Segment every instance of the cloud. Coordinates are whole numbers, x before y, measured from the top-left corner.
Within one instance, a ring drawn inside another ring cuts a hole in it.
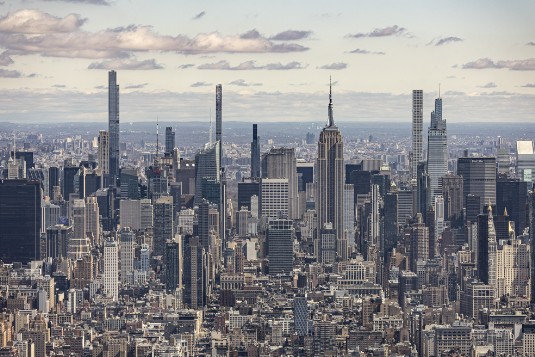
[[[260,33],[255,29],[253,29],[240,35],[240,39],[258,39],[262,37]]]
[[[440,46],[445,45],[451,43],[463,41],[464,40],[458,37],[457,37],[449,36],[451,37],[440,38],[433,44],[436,46]],[[434,42],[433,40],[432,42]]]
[[[133,25],[92,32],[84,31],[79,28],[87,21],[76,14],[70,14],[62,18],[53,16],[47,13],[36,10],[22,10],[6,16],[0,19],[0,47],[18,55],[39,54],[43,56],[73,58],[89,58],[94,59],[117,58],[128,58],[134,52],[144,52],[148,51],[171,52],[186,54],[239,53],[278,53],[301,52],[309,49],[296,43],[275,43],[256,31],[241,35],[223,35],[218,32],[200,33],[193,37],[182,35],[171,36],[156,33],[151,26],[139,25]]]
[[[140,84],[134,84],[128,85],[123,88],[127,89],[140,89],[144,88],[149,84],[147,83],[142,83]]]
[[[535,58],[533,58],[522,60],[510,60],[494,61],[488,58],[482,58],[462,65],[462,69],[487,69],[491,68],[496,69],[502,69],[504,68],[512,70],[524,71],[528,71],[535,70]]]
[[[478,87],[482,88],[496,88],[497,86],[494,82],[491,82],[487,83],[484,85]]]
[[[14,63],[11,57],[9,56],[7,51],[5,51],[0,54],[0,66],[8,66]]]
[[[357,49],[351,51],[348,53],[355,54],[368,54],[381,55],[385,55],[385,52],[375,52],[362,49],[357,48]]]
[[[203,11],[197,14],[193,17],[193,20],[196,20],[200,19],[206,15],[206,13],[207,12]]]
[[[192,84],[191,83],[190,87],[199,87],[212,86],[212,83],[202,82],[196,82]]]
[[[0,19],[0,32],[5,33],[39,34],[60,33],[68,33],[78,30],[86,21],[86,19],[82,19],[79,14],[69,14],[62,18],[53,16],[49,14],[36,10],[26,9],[24,10],[20,10],[9,14]]]
[[[97,5],[110,5],[110,2],[106,0],[42,0],[45,1],[60,1],[74,3],[81,3]]]
[[[220,62],[202,64],[197,67],[197,69],[206,70],[263,70],[261,69],[270,70],[282,70],[301,69],[306,67],[299,62],[290,62],[286,64],[279,63],[272,63],[260,66],[256,64],[256,62],[252,60],[240,63],[236,66],[232,66],[229,62],[225,60],[218,61]]]
[[[390,26],[382,28],[377,28],[370,32],[366,33],[362,33],[352,34],[348,35],[348,37],[356,38],[369,37],[381,37],[394,36],[394,35],[398,36],[402,35],[406,33],[406,29],[397,25],[392,25],[394,26]]]
[[[317,67],[318,69],[335,70],[342,70],[347,68],[347,63],[339,62],[336,63],[328,64],[318,67]]]
[[[94,69],[117,70],[149,70],[160,69],[164,68],[154,60],[156,59],[151,59],[139,61],[135,59],[116,59],[112,60],[99,62],[94,62],[89,65],[87,69]]]
[[[14,70],[12,70],[0,69],[0,78],[18,78],[22,77],[22,76],[21,72]]]
[[[529,88],[535,88],[535,83],[528,83],[522,86],[520,87]]]
[[[529,42],[525,45],[531,46],[535,46],[535,42],[531,41],[532,42]]]
[[[255,83],[251,82],[249,83],[242,79],[237,79],[239,80],[235,80],[227,84],[232,85],[245,87],[254,86],[260,86],[263,84],[261,83]]]
[[[177,67],[180,69],[186,69],[196,66],[193,64],[184,64]]]
[[[461,91],[447,91],[443,93],[444,95],[449,96],[463,96],[467,94]]]
[[[288,31],[281,32],[270,38],[270,40],[283,41],[293,41],[300,40],[306,38],[307,38],[313,33],[310,31],[304,31],[290,30],[286,30]]]
[[[54,84],[56,85],[52,85],[52,87],[57,88],[66,88],[66,85],[60,84]]]

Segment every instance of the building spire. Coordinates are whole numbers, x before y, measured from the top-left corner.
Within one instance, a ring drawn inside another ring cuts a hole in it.
[[[330,85],[329,96],[328,115],[328,127],[330,127],[334,126],[333,112],[332,107],[332,83],[331,78],[330,76],[330,80],[329,87]]]

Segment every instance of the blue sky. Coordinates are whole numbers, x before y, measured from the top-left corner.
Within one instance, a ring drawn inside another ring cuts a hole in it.
[[[534,121],[535,107],[535,2],[528,1],[231,1],[61,0],[5,0],[0,3],[0,121],[107,121],[107,70],[116,69],[121,90],[121,118],[122,122],[151,120],[157,115],[165,121],[208,121],[210,108],[214,106],[215,84],[223,83],[225,120],[268,121],[320,121],[325,119],[329,76],[333,78],[335,121],[410,121],[410,93],[412,89],[424,89],[426,111],[430,112],[440,83],[444,100],[444,116],[450,121]]]

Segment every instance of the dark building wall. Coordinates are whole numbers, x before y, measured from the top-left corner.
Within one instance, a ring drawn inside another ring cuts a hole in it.
[[[9,263],[16,261],[26,263],[40,258],[41,205],[42,195],[41,187],[39,181],[15,180],[0,180],[0,260]]]

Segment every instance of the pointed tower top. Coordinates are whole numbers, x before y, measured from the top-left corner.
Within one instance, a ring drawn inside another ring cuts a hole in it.
[[[438,98],[441,98],[441,84],[439,83]]]
[[[332,127],[335,126],[334,123],[332,105],[332,85],[331,76],[329,85],[330,87],[329,92],[329,96],[328,115],[328,127]]]
[[[507,208],[505,206],[504,210],[504,214],[502,215],[507,216],[508,216]]]

